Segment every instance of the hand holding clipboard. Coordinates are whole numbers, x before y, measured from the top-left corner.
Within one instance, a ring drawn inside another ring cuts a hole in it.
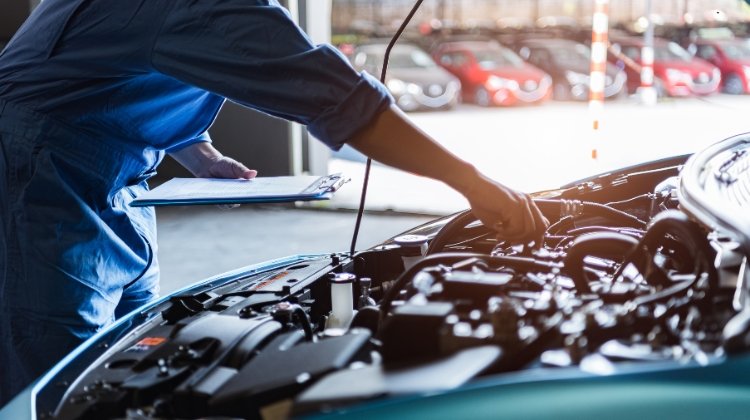
[[[322,200],[330,199],[333,193],[350,179],[339,173],[326,176],[298,176],[258,177],[250,179],[186,178],[175,178],[137,197],[129,204],[134,207],[155,206],[223,204],[270,203]]]

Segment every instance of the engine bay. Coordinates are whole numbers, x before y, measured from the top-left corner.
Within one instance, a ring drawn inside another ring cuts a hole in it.
[[[536,370],[575,369],[594,375],[608,375],[642,364],[684,365],[717,363],[747,349],[750,325],[745,307],[745,237],[732,228],[731,214],[714,223],[706,218],[716,213],[689,193],[696,188],[722,198],[729,194],[739,207],[750,194],[744,138],[702,159],[672,158],[604,174],[532,196],[551,224],[543,237],[531,244],[514,244],[497,237],[468,211],[436,220],[353,256],[346,253],[298,257],[249,273],[216,279],[158,304],[100,338],[100,345],[83,353],[38,394],[37,409],[41,418],[196,418],[205,417],[274,418],[324,413],[374,400],[447,391],[484,378]],[[727,209],[721,198],[710,198],[713,205]]]

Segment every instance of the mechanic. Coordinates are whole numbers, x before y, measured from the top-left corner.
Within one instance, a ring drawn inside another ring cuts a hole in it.
[[[276,1],[226,0],[47,0],[41,3],[0,55],[0,339],[0,406],[71,350],[118,317],[155,298],[158,287],[154,209],[129,207],[129,201],[147,188],[146,182],[167,152],[197,177],[252,178],[257,173],[214,149],[207,131],[226,98],[262,112],[307,125],[309,132],[335,150],[347,143],[367,155],[388,165],[445,182],[465,196],[480,219],[507,237],[526,238],[542,231],[547,223],[529,197],[491,180],[432,141],[398,111],[385,87],[370,75],[356,73],[345,58],[331,46],[314,46]]]

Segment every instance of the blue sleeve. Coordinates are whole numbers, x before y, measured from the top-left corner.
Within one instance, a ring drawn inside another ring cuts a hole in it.
[[[194,144],[204,142],[209,143],[213,142],[208,132],[208,130],[197,137],[188,141],[180,143],[176,146],[169,148],[164,151],[167,153],[172,153]]]
[[[342,54],[329,45],[315,46],[291,19],[286,10],[274,1],[222,0],[205,0],[198,2],[177,2],[166,18],[154,44],[152,55],[152,64],[156,70],[187,83],[223,96],[233,101],[269,114],[307,125],[309,132],[332,148],[337,149],[393,102],[387,90],[379,81],[364,73],[357,73]]]

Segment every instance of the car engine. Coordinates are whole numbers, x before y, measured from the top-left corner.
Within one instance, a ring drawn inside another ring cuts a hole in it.
[[[486,228],[468,211],[434,221],[353,256],[346,253],[297,257],[252,270],[221,276],[172,297],[115,326],[94,345],[78,353],[38,394],[36,404],[41,418],[194,418],[207,417],[272,418],[325,413],[376,400],[448,391],[493,376],[567,369],[605,376],[640,366],[710,365],[745,350],[750,343],[746,290],[747,218],[739,209],[750,201],[750,156],[744,151],[749,137],[737,137],[692,157],[666,159],[597,176],[532,196],[551,224],[542,238],[526,244],[510,243]]]

